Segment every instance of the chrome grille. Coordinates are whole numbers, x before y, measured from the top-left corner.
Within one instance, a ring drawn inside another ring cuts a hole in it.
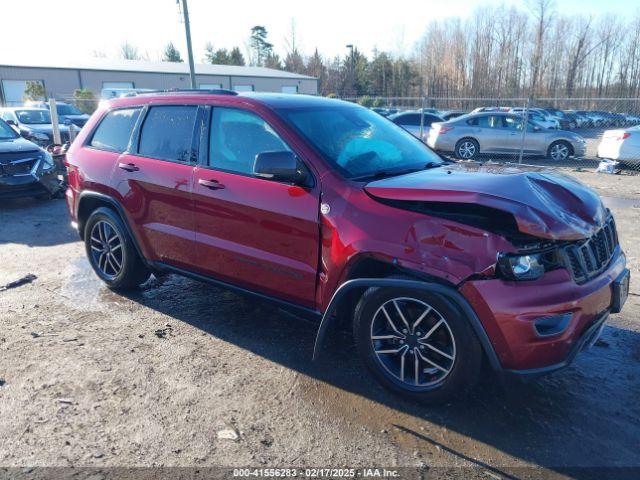
[[[605,224],[598,232],[588,239],[573,243],[567,246],[562,249],[565,265],[572,274],[576,283],[583,283],[594,277],[607,268],[618,246],[618,240],[615,223],[611,216]]]

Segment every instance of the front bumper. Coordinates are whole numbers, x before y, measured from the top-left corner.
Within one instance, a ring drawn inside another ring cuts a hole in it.
[[[591,323],[571,349],[565,359],[561,362],[543,367],[519,370],[515,369],[508,369],[503,372],[506,376],[514,377],[526,380],[549,374],[565,368],[571,365],[579,353],[589,348],[596,342],[603,330],[605,323],[609,317],[609,312],[605,311]]]
[[[611,261],[606,270],[586,283],[579,285],[573,281],[569,272],[563,269],[548,272],[540,280],[519,282],[497,279],[468,281],[459,290],[475,310],[489,338],[503,370],[510,372],[518,372],[522,375],[533,375],[559,369],[568,365],[582,348],[581,344],[588,342],[592,327],[601,321],[605,321],[613,301],[613,284],[625,270],[626,262],[624,255],[620,252]],[[553,335],[541,336],[534,326],[541,318],[570,315],[570,320],[562,331]]]
[[[0,177],[0,199],[8,199],[28,197],[34,197],[44,195],[52,195],[58,192],[61,188],[61,184],[56,171],[35,175],[6,176]]]
[[[574,153],[574,157],[581,157],[585,156],[586,152],[586,143],[580,142],[573,142],[572,145],[573,145]]]

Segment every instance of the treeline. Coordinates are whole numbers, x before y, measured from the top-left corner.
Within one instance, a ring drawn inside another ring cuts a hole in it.
[[[316,52],[304,58],[297,52],[288,52],[280,68],[319,77],[321,94],[387,96],[472,97],[497,98],[520,97],[638,97],[640,93],[640,10],[630,19],[612,13],[600,16],[559,15],[552,0],[533,0],[528,2],[526,10],[507,6],[477,8],[467,20],[456,18],[432,21],[427,25],[423,36],[409,55],[399,57],[375,50],[369,59],[356,49],[341,58],[326,59]]]
[[[215,64],[256,65],[310,75],[319,79],[319,90],[322,95],[386,97],[410,97],[419,96],[453,98],[469,97],[489,99],[535,97],[622,97],[635,98],[640,96],[640,8],[633,18],[625,18],[612,13],[599,16],[559,15],[553,0],[527,0],[525,9],[512,6],[479,7],[465,20],[458,18],[431,21],[426,26],[424,35],[409,52],[399,56],[376,50],[368,57],[353,45],[346,55],[329,58],[322,55],[317,49],[311,54],[302,53],[297,46],[295,26],[293,22],[290,36],[285,42],[285,54],[280,56],[269,41],[266,26],[252,27],[245,54],[237,47],[216,50],[210,43],[206,45],[204,61]],[[183,61],[172,43],[165,47],[164,61]],[[121,49],[123,58],[131,58],[137,51],[126,43]]]

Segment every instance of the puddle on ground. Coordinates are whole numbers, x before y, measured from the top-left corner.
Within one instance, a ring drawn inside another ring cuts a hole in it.
[[[602,199],[605,206],[609,208],[633,208],[640,209],[640,199],[632,199],[617,197],[605,196],[601,196]]]
[[[115,303],[126,301],[121,296],[110,290],[106,286],[94,273],[86,257],[82,257],[69,265],[66,274],[68,281],[64,283],[60,291],[60,295],[66,304],[75,309],[86,310],[99,310],[103,311],[112,308]]]

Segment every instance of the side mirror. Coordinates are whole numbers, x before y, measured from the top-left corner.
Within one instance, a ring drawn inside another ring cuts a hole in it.
[[[7,124],[12,126],[16,126],[16,122],[14,120],[10,119],[6,120],[6,122]]]
[[[289,151],[270,151],[264,152],[257,155],[254,162],[253,173],[255,177],[293,184],[302,184],[306,179],[306,174],[298,169],[298,160],[294,153]]]

